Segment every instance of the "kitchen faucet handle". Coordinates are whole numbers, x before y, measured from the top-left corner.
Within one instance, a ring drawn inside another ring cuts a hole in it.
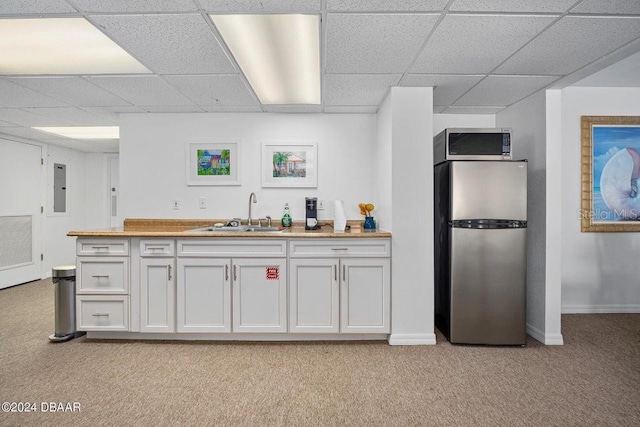
[[[257,226],[260,227],[262,227],[262,220],[263,220],[262,218],[258,218],[258,222]]]
[[[267,226],[270,227],[272,226],[272,219],[271,217],[267,215],[266,218],[267,222],[268,220]]]

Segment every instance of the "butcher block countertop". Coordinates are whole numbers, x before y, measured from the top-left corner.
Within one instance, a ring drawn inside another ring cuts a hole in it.
[[[362,226],[363,221],[350,220],[347,225],[352,227],[344,232],[334,232],[332,221],[319,221],[320,224],[326,224],[318,230],[305,230],[303,222],[294,221],[294,225],[280,232],[248,232],[208,231],[189,231],[203,227],[209,227],[216,223],[223,223],[227,220],[205,219],[145,219],[133,218],[124,220],[124,227],[116,227],[91,230],[71,231],[66,235],[76,237],[173,237],[180,238],[184,237],[256,238],[273,238],[277,239],[288,238],[391,238],[390,232],[380,230],[372,231],[363,231]],[[274,225],[279,221],[274,220]]]

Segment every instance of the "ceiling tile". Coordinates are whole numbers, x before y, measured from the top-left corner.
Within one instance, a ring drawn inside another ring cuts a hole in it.
[[[247,88],[239,75],[207,75],[205,76],[165,76],[166,80],[182,93],[198,105],[259,105]]]
[[[326,26],[326,73],[401,73],[405,72],[438,19],[438,15],[425,14],[328,14]]]
[[[564,12],[576,2],[576,0],[521,0],[517,1],[509,0],[455,0],[449,10],[454,11],[471,11],[494,12],[549,12],[551,13]]]
[[[131,15],[127,16],[107,15],[95,15],[90,18],[97,24],[117,43],[154,72],[162,74],[234,73],[235,69],[205,21],[201,15]]]
[[[640,2],[637,0],[617,0],[613,1],[609,0],[583,0],[578,6],[571,11],[571,13],[592,13],[615,14],[640,14]]]
[[[0,120],[0,127],[13,127],[17,124],[14,123],[11,123]]]
[[[160,77],[154,76],[106,76],[102,77],[88,77],[89,81],[135,105],[155,106],[172,105],[193,105],[190,101]]]
[[[29,127],[3,127],[0,131],[0,133],[5,133],[11,135],[34,140],[45,142],[49,139],[53,139],[57,140],[62,138],[51,138],[52,135],[41,131],[38,131]]]
[[[264,105],[263,107],[266,112],[287,113],[322,113],[322,105]]]
[[[495,107],[512,105],[515,102],[520,100],[555,81],[558,78],[554,76],[489,76],[482,81],[463,96],[459,100],[455,102],[455,106],[490,106]]]
[[[113,107],[83,107],[83,109],[99,116],[103,117],[116,123],[118,123],[119,119],[119,114],[128,113],[142,113],[146,112],[142,108],[134,106],[117,106]]]
[[[442,73],[473,74],[488,73],[496,67],[553,21],[555,17],[505,15],[499,16],[459,15],[447,15],[438,27],[411,69],[411,73]]]
[[[176,105],[172,106],[166,105],[168,106],[138,106],[146,112],[153,113],[202,113],[203,109],[201,107],[194,105],[187,105],[189,106],[181,105]]]
[[[354,106],[361,105],[373,105],[378,106],[382,101],[390,86],[396,86],[402,76],[401,74],[381,75],[376,75],[372,74],[366,75],[330,74],[325,76],[324,85],[324,105],[350,105]]]
[[[324,113],[360,113],[358,114],[366,113],[371,114],[376,113],[379,107],[377,105],[373,106],[324,106]]]
[[[443,112],[443,111],[447,109],[447,106],[435,106],[434,104],[433,109],[433,113],[435,114],[439,114]]]
[[[76,106],[123,106],[130,104],[122,99],[94,85],[80,77],[20,77],[7,79],[14,83]]]
[[[503,110],[506,107],[467,107],[451,106],[439,112],[445,114],[495,114]]]
[[[470,89],[474,85],[482,79],[485,75],[472,75],[468,76],[454,75],[438,75],[416,74],[408,74],[402,82],[400,86],[419,87],[434,87],[433,98],[434,105],[449,105]]]
[[[197,7],[192,0],[111,0],[107,1],[103,0],[70,0],[70,2],[84,12],[101,12],[134,13],[157,12],[190,12],[197,11]]]
[[[282,12],[292,13],[297,12],[316,12],[321,10],[321,0],[198,0],[204,11],[215,12],[221,11],[226,12],[242,12],[259,13]]]
[[[62,106],[67,106],[67,104],[29,89],[16,84],[7,79],[0,79],[0,107],[39,107]]]
[[[72,13],[77,11],[63,0],[49,0],[45,1],[39,0],[2,0],[0,3],[0,14],[32,14],[55,13]]]
[[[16,108],[0,108],[0,120],[22,126],[55,126],[60,124],[59,120],[39,115],[32,112]]]
[[[367,0],[327,0],[327,6],[326,7],[328,11],[373,11],[384,12],[407,11],[439,11],[443,10],[449,0],[395,0],[391,1]]]
[[[640,36],[640,18],[624,18],[612,17],[608,18],[586,17],[564,17],[505,62],[496,71],[502,74],[554,74],[561,75],[568,74],[624,45]]]
[[[45,117],[52,120],[57,121],[61,125],[84,126],[109,126],[114,124],[114,121],[110,120],[75,107],[48,107],[44,108],[31,108],[25,109],[25,111]]]
[[[262,112],[261,106],[224,106],[216,105],[214,106],[202,105],[201,108],[208,112]]]

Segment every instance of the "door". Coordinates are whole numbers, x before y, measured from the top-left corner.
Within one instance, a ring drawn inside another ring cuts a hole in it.
[[[123,220],[120,215],[119,210],[119,157],[108,157],[108,177],[109,175],[108,184],[109,185],[108,192],[108,213],[110,220],[110,227],[121,227],[123,224]]]
[[[231,259],[179,258],[177,266],[177,332],[231,332],[231,286],[230,273]]]
[[[526,229],[477,229],[451,228],[451,310],[450,339],[451,343],[514,345],[525,345],[526,249]]]
[[[42,204],[42,148],[39,146],[0,139],[0,158],[2,162],[0,169],[0,244],[0,289],[42,278],[41,208]]]
[[[289,290],[289,332],[316,333],[339,333],[339,279],[338,275],[339,263],[337,259],[291,259],[289,266],[290,285]]]
[[[174,258],[142,258],[140,262],[141,319],[141,332],[175,332],[175,282],[173,264],[174,266]]]
[[[390,263],[389,259],[341,259],[340,278],[342,282],[341,303],[341,333],[390,333]]]
[[[287,288],[286,259],[233,259],[232,263],[233,299],[233,332],[287,332],[286,314],[287,310],[286,304],[287,298],[286,292]]]
[[[451,180],[451,220],[480,219],[500,219],[527,220],[527,162],[495,161],[453,161],[450,168]]]

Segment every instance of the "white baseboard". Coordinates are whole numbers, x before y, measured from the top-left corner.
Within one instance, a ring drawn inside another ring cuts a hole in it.
[[[436,336],[434,332],[430,334],[391,334],[388,341],[390,345],[436,345]]]
[[[535,327],[530,324],[527,324],[526,327],[527,334],[529,335],[538,341],[546,345],[564,345],[562,334],[548,334]]]
[[[561,312],[564,314],[575,314],[618,313],[640,313],[640,304],[614,304],[612,305],[565,305],[561,307]]]

